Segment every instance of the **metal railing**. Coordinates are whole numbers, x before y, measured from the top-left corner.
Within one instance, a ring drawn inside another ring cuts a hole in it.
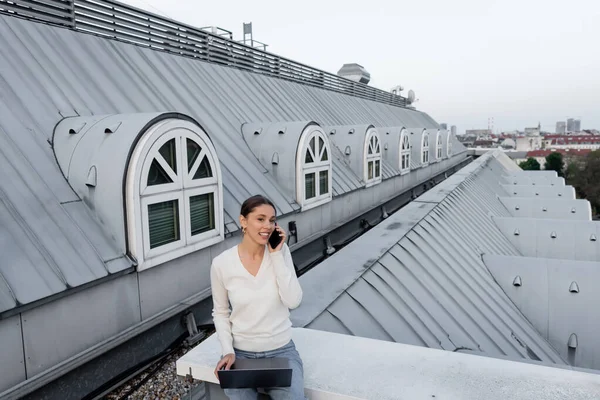
[[[76,30],[104,37],[200,60],[308,85],[396,106],[403,107],[407,105],[406,98],[314,68],[232,40],[221,35],[215,34],[112,0],[0,0],[0,12],[42,22],[66,26]]]

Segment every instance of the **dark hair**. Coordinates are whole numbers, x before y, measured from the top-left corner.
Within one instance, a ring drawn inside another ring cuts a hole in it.
[[[246,218],[254,209],[262,205],[270,205],[276,212],[276,207],[269,199],[264,196],[260,195],[255,195],[245,200],[241,207],[240,214]]]

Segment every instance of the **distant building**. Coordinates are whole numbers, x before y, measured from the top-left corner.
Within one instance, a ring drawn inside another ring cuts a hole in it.
[[[566,128],[567,132],[580,132],[581,130],[581,119],[576,119],[570,118],[567,120],[567,124]]]
[[[464,133],[468,136],[487,136],[492,134],[492,131],[489,129],[475,129],[473,130],[466,130],[466,133]]]
[[[451,128],[451,134],[454,136],[456,136],[457,132],[457,128],[456,125],[452,125]]]
[[[543,140],[543,148],[548,149],[584,149],[595,150],[600,149],[600,136],[594,135],[546,135]]]
[[[516,151],[528,151],[537,150],[542,147],[542,137],[538,135],[539,136],[534,136],[518,137],[516,140]]]
[[[526,136],[539,136],[541,132],[541,122],[540,124],[539,122],[537,127],[526,127],[524,131]]]
[[[560,121],[556,123],[556,134],[564,134],[566,131],[566,122],[564,121]]]
[[[448,129],[447,123],[440,123],[440,128],[446,130]]]

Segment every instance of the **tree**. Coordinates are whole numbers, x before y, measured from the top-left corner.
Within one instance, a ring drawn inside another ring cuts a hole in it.
[[[566,183],[574,187],[578,197],[586,199],[590,202],[593,212],[595,208],[596,213],[600,213],[600,181],[597,176],[600,176],[600,149],[589,153],[579,164],[574,162],[569,163],[565,172],[565,177]]]
[[[534,158],[530,157],[527,160],[520,163],[518,166],[524,170],[540,170],[540,165],[538,161]]]
[[[547,156],[544,167],[545,170],[553,170],[557,172],[558,176],[562,177],[563,173],[564,163],[562,154],[558,152],[553,152]]]

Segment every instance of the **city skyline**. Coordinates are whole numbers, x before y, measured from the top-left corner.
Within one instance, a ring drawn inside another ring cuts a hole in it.
[[[276,1],[211,3],[209,8],[191,0],[125,0],[129,4],[197,27],[216,26],[233,31],[235,40],[241,40],[243,22],[253,22],[254,39],[269,44],[268,51],[335,74],[344,63],[360,63],[371,75],[370,85],[387,91],[397,85],[416,91],[416,108],[430,114],[436,121],[456,125],[459,134],[468,129],[487,128],[487,119],[493,116],[495,129],[511,131],[542,123],[542,130],[554,132],[556,122],[573,118],[582,120],[582,129],[600,129],[600,111],[596,106],[600,101],[600,53],[589,50],[596,47],[595,38],[600,37],[600,27],[596,22],[600,16],[600,2],[593,0],[574,0],[565,5],[536,0],[522,1],[513,0],[497,1],[459,0],[450,3],[440,0],[426,2],[373,0],[366,5],[361,2],[345,2],[343,8],[334,3],[307,0],[293,11],[293,17]]]

